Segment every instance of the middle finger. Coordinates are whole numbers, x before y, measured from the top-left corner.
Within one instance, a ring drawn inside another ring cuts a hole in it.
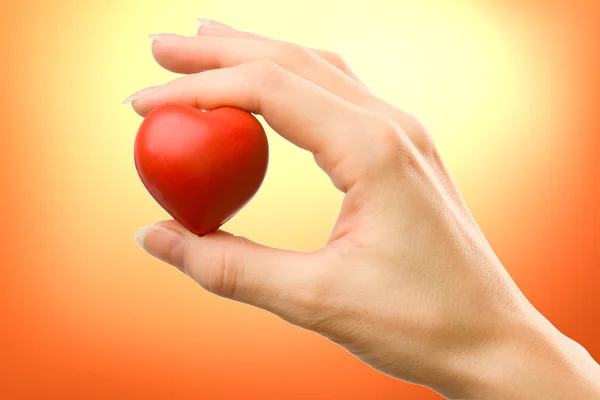
[[[369,92],[366,88],[306,48],[291,43],[226,36],[202,35],[190,37],[183,37],[178,40],[161,41],[155,40],[152,47],[153,54],[159,65],[168,70],[176,73],[191,74],[213,69],[230,67],[261,59],[267,59],[278,64],[287,70],[316,84],[338,96],[357,105],[361,106]]]
[[[230,37],[201,35],[192,37],[183,37],[178,40],[161,41],[155,40],[152,48],[154,56],[159,65],[172,72],[190,74],[208,70],[230,67],[257,60],[266,59],[276,63],[291,72],[315,84],[337,96],[360,107],[393,119],[399,124],[417,147],[428,139],[424,126],[411,115],[374,96],[367,88],[309,50],[291,43]]]

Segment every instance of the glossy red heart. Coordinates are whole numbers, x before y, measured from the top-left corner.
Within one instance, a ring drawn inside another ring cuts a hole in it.
[[[168,104],[156,108],[147,115],[139,128],[135,141],[135,165],[143,184],[158,203],[176,220],[196,235],[204,235],[219,228],[249,202],[262,184],[268,166],[268,142],[263,127],[253,115],[239,109],[227,107],[205,112],[186,105]]]

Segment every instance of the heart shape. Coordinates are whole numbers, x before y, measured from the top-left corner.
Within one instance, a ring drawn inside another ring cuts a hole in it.
[[[166,104],[156,108],[147,115],[140,126],[135,140],[134,157],[137,171],[144,185],[156,201],[176,220],[196,235],[204,235],[219,228],[247,204],[256,193],[264,180],[268,163],[268,144],[264,129],[258,120],[248,112],[236,108],[226,107],[205,112],[187,105]]]

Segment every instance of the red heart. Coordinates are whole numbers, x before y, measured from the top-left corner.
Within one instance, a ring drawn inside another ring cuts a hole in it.
[[[139,129],[135,141],[135,165],[143,184],[158,203],[175,219],[195,234],[204,235],[218,228],[236,214],[257,192],[263,181],[268,166],[268,143],[263,127],[257,119],[249,113],[235,108],[227,107],[205,112],[187,105],[167,104],[155,109],[146,116]]]

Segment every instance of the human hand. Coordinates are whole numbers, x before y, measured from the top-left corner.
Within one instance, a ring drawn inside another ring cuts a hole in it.
[[[160,65],[173,72],[188,74],[167,84],[133,96],[133,109],[143,117],[160,104],[170,102],[187,104],[207,110],[229,105],[262,115],[275,131],[299,147],[312,152],[318,165],[327,173],[336,187],[346,194],[341,211],[326,247],[308,254],[269,248],[220,231],[199,238],[172,220],[141,229],[136,239],[148,253],[180,269],[206,289],[218,295],[266,309],[292,323],[317,332],[343,346],[372,367],[400,379],[430,387],[448,398],[597,398],[600,394],[600,368],[583,348],[557,331],[524,297],[491,249],[446,169],[429,133],[416,118],[378,98],[355,76],[345,62],[333,54],[272,40],[212,22],[200,28],[197,36],[156,35],[152,52]]]

